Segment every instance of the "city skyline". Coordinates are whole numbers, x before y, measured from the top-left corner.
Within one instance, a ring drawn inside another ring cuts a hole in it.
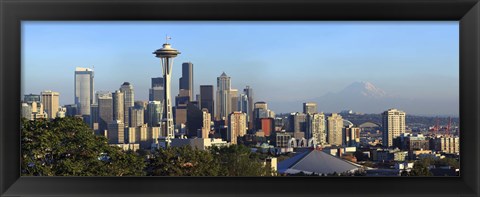
[[[241,90],[247,86],[251,86],[255,93],[255,101],[266,101],[272,110],[279,113],[290,112],[277,103],[298,102],[296,111],[301,111],[301,103],[341,89],[354,81],[371,81],[385,91],[404,98],[433,99],[438,98],[449,99],[458,104],[458,22],[323,22],[247,22],[228,23],[216,22],[147,22],[139,23],[119,22],[115,23],[87,22],[66,23],[58,22],[27,22],[23,24],[22,44],[23,94],[36,93],[49,89],[60,93],[60,105],[73,104],[73,91],[72,68],[95,66],[95,91],[114,91],[125,82],[130,82],[135,90],[135,100],[148,100],[148,92],[151,78],[162,76],[161,70],[149,53],[161,45],[163,35],[159,35],[157,40],[150,38],[148,43],[140,35],[161,27],[168,28],[169,35],[174,36],[173,44],[183,53],[174,63],[172,81],[172,96],[177,96],[182,63],[191,62],[194,66],[194,95],[198,94],[200,85],[216,85],[215,80],[223,71],[231,78],[232,88]],[[219,31],[214,35],[205,35],[208,27]],[[135,25],[135,30],[130,29],[120,33],[118,29]],[[380,43],[387,39],[389,33],[395,33],[389,43]],[[458,107],[444,114],[458,114]],[[237,34],[222,35],[213,40],[217,34],[234,32]],[[80,54],[76,56],[61,57],[64,53]],[[289,30],[283,33],[272,33],[281,28]],[[193,32],[198,32],[210,39],[202,39]],[[317,38],[314,33],[324,33],[325,38]],[[235,42],[224,39],[229,36],[239,39]],[[186,28],[192,28],[188,36],[182,31]],[[290,58],[280,55],[286,52],[296,58]],[[376,54],[380,49],[387,50],[382,54]],[[325,41],[323,48],[315,45]],[[40,51],[36,48],[42,45],[45,50]],[[251,70],[258,74],[254,75],[244,70]],[[333,55],[328,49],[337,49]],[[211,56],[205,55],[212,52],[219,53]],[[125,43],[112,44],[124,39]],[[107,34],[117,30],[119,34]],[[315,38],[309,43],[304,40]],[[295,84],[309,84],[304,87]],[[67,34],[73,30],[75,35]],[[114,71],[116,76],[108,75]],[[291,63],[297,67],[290,68]],[[287,39],[291,32],[291,40]],[[415,42],[414,46],[406,46]],[[249,33],[255,34],[248,38]],[[141,44],[131,44],[136,41]],[[320,103],[319,110],[323,111]]]

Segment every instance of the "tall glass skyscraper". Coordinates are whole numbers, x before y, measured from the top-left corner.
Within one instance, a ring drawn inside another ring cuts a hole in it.
[[[214,109],[214,96],[213,85],[201,85],[200,88],[200,102],[199,102],[201,110],[202,109],[207,109],[213,119],[215,114]]]
[[[77,115],[90,115],[90,105],[95,102],[94,97],[94,73],[93,69],[88,68],[76,67],[75,73],[74,77],[75,77],[74,85],[75,91],[75,103],[77,106]]]
[[[182,64],[182,76],[179,80],[179,89],[189,90],[188,91],[189,101],[195,100],[193,99],[194,95],[193,72],[193,64],[190,62],[186,62]]]
[[[230,77],[228,76],[223,72],[221,76],[217,77],[217,102],[216,111],[215,115],[217,120],[227,119],[228,116],[231,112],[231,97],[230,93],[231,83]]]
[[[124,93],[124,125],[125,127],[129,127],[129,108],[134,106],[134,92],[133,87],[129,82],[125,82],[121,85],[120,90],[120,91]]]

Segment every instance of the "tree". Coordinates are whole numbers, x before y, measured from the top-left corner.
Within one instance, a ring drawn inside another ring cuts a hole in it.
[[[429,157],[422,159],[415,162],[413,167],[411,171],[410,172],[410,176],[431,176],[434,175],[430,172],[429,167],[429,166],[433,164],[434,160],[431,158],[427,158]]]
[[[231,145],[227,147],[213,147],[209,150],[221,167],[219,176],[271,176],[272,169],[263,165],[261,160],[259,159],[259,155],[251,152],[249,148],[242,145]]]
[[[21,139],[22,151],[21,155],[22,175],[47,176],[116,176],[143,175],[143,169],[145,165],[142,158],[133,152],[124,152],[118,147],[108,145],[106,137],[94,135],[93,132],[81,119],[72,117],[65,117],[52,120],[41,119],[30,121],[22,118],[21,125]]]
[[[148,176],[219,176],[220,168],[219,164],[210,153],[211,152],[195,149],[190,146],[184,146],[182,147],[170,147],[166,149],[160,149],[153,152],[152,156],[149,160],[146,170]]]

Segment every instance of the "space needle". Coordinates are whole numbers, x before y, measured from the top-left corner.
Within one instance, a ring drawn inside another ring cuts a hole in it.
[[[158,58],[160,58],[163,72],[164,86],[164,98],[163,117],[162,121],[164,125],[162,127],[163,134],[165,135],[165,141],[167,145],[170,141],[170,139],[174,138],[174,130],[172,110],[171,99],[171,76],[172,70],[173,60],[180,52],[173,48],[171,46],[167,41],[172,38],[166,36],[166,42],[164,43],[162,48],[157,50],[152,53]]]

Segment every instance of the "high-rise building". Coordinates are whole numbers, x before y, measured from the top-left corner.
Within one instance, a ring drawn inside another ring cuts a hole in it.
[[[162,119],[163,114],[162,113],[163,109],[161,108],[163,107],[161,102],[159,101],[150,101],[147,105],[147,109],[145,115],[145,121],[148,125],[148,127],[159,127],[160,123]]]
[[[342,116],[336,113],[332,113],[332,115],[327,118],[327,140],[330,145],[336,145],[341,146],[343,141],[343,135],[342,137],[343,129],[343,120]]]
[[[238,99],[238,111],[242,111],[242,112],[247,114],[247,122],[249,122],[251,115],[249,113],[249,100],[247,95],[245,94],[240,94],[239,98]]]
[[[268,106],[266,102],[260,101],[258,102],[256,102],[253,107],[254,107],[252,120],[253,122],[253,126],[254,130],[258,130],[261,129],[261,124],[260,119],[265,118],[274,118],[273,114],[273,112],[268,109]]]
[[[201,85],[200,88],[200,99],[199,101],[200,105],[200,109],[207,109],[210,114],[211,114],[212,118],[214,117],[214,95],[213,86],[211,85]]]
[[[24,102],[31,104],[33,102],[37,102],[38,104],[41,100],[41,99],[40,95],[32,94],[27,94],[29,95],[24,95]]]
[[[403,133],[405,133],[405,119],[406,113],[402,111],[395,109],[390,109],[382,113],[382,120],[383,134],[382,136],[383,146],[389,147],[393,145],[393,139],[399,136]]]
[[[235,111],[239,111],[238,108],[238,103],[239,99],[238,94],[238,90],[236,89],[230,89],[231,106],[231,110],[232,112]]]
[[[125,137],[124,132],[125,134],[125,128],[123,122],[119,121],[121,120],[116,120],[109,124],[108,123],[107,133],[107,137],[109,144],[123,144],[124,142]]]
[[[325,115],[322,113],[310,113],[312,114],[307,114],[307,130],[306,135],[305,135],[307,139],[313,138],[314,140],[314,144],[319,145],[323,145],[327,144],[327,140],[326,137],[327,137],[325,121]]]
[[[344,138],[343,143],[344,146],[358,146],[360,142],[360,128],[352,125],[347,125],[344,127],[343,138]]]
[[[317,110],[317,104],[313,102],[305,102],[307,103],[303,103],[303,113],[307,114],[311,114],[319,112]]]
[[[272,118],[261,118],[260,121],[260,130],[265,133],[263,134],[266,136],[270,136],[273,132],[275,128],[274,121],[274,119]]]
[[[179,80],[179,89],[183,89],[188,91],[187,96],[188,94],[189,100],[190,101],[192,101],[194,96],[194,92],[193,75],[193,64],[190,62],[186,62],[182,64],[182,76]]]
[[[138,127],[143,125],[144,123],[145,109],[143,106],[135,105],[134,107],[130,107],[129,110],[129,127]]]
[[[253,97],[254,99],[253,90],[250,86],[246,86],[245,90],[244,88],[244,93],[246,96],[248,100],[248,112],[246,112],[247,116],[247,120],[249,123],[248,125],[249,129],[253,129],[254,125],[253,118],[254,102]]]
[[[186,133],[188,137],[201,137],[201,135],[199,135],[199,131],[201,131],[203,124],[203,114],[198,105],[198,101],[192,101],[187,104],[186,109],[187,116],[186,121],[187,132]]]
[[[295,113],[291,113],[289,117],[289,127],[288,131],[296,133],[306,133],[307,129],[307,114],[297,112]]]
[[[208,114],[208,110],[204,109],[202,111],[202,119],[203,117],[201,132],[201,136],[198,137],[205,138],[209,138],[209,134],[211,129],[211,116],[209,112]]]
[[[113,102],[113,120],[116,121],[120,121],[123,123],[125,122],[124,117],[125,112],[124,109],[124,93],[118,90],[116,90],[113,94],[112,92]]]
[[[22,102],[21,107],[21,117],[26,118],[24,119],[31,120],[32,118],[32,108],[28,103]]]
[[[460,144],[459,137],[455,137],[443,136],[445,137],[441,137],[432,139],[433,143],[433,147],[432,148],[437,151],[440,151],[445,153],[454,154],[458,154],[459,152]]]
[[[95,104],[91,104],[91,108],[90,121],[90,129],[91,127],[94,131],[98,131],[99,127],[99,115],[98,98]]]
[[[189,103],[190,97],[188,96],[189,92],[189,91],[184,89],[180,89],[178,96],[175,97],[175,125],[179,125],[184,124],[187,122],[187,104]]]
[[[75,104],[77,104],[77,113],[80,115],[90,115],[90,105],[95,102],[94,97],[94,73],[93,69],[88,68],[76,67],[75,74],[74,89],[75,87]]]
[[[47,117],[52,119],[56,118],[57,113],[59,108],[59,93],[48,90],[46,91],[41,92],[41,100],[45,110],[47,114]]]
[[[229,115],[228,122],[227,141],[228,141],[232,144],[236,144],[237,142],[237,137],[241,137],[245,135],[247,130],[246,119],[246,114],[245,114],[241,112],[234,112]]]
[[[109,124],[113,122],[113,103],[112,94],[110,93],[104,93],[100,94],[96,94],[98,95],[98,123],[99,133],[97,134],[103,134],[104,130],[106,130]]]
[[[129,127],[129,108],[134,106],[134,90],[132,85],[128,82],[125,82],[121,85],[120,90],[123,94],[124,92],[124,123],[125,127]]]
[[[161,77],[154,77],[156,78],[151,78],[151,88],[158,87],[164,87],[164,79]]]
[[[215,115],[217,120],[227,119],[227,116],[230,114],[231,110],[231,97],[230,93],[231,85],[231,80],[229,76],[228,76],[223,72],[220,77],[217,77],[217,88],[216,111]]]

